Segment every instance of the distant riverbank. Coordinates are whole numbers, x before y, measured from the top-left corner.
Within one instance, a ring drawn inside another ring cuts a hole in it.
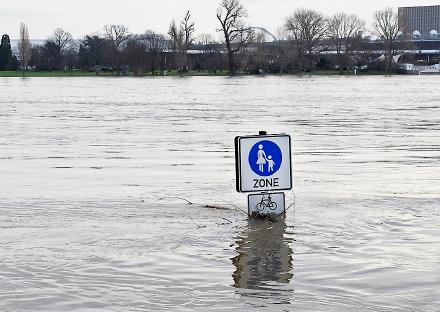
[[[115,71],[105,71],[107,72],[101,71],[98,75],[95,71],[90,72],[86,72],[78,70],[72,71],[25,71],[25,77],[79,77],[100,76],[109,77],[113,76],[117,77],[118,73]],[[150,72],[146,73],[142,73],[138,75],[136,75],[140,77],[145,76],[179,76],[180,74],[178,71],[175,70],[171,71],[166,71],[166,74],[161,74],[159,70],[154,74]],[[205,72],[188,72],[183,74],[184,76],[201,75],[223,76],[227,75],[227,71],[222,71],[224,72],[217,71],[217,74]],[[23,77],[23,73],[20,71],[0,71],[0,77]],[[128,76],[136,76],[132,71],[131,73],[130,71]],[[118,76],[126,76],[121,71]]]
[[[118,76],[117,72],[100,72],[98,76],[95,72],[85,72],[76,70],[74,71],[42,71],[38,72],[34,71],[25,71],[25,77],[74,77],[103,76],[105,77]],[[295,71],[288,74],[284,73],[281,75],[355,75],[393,75],[397,74],[383,71],[372,70],[362,71],[356,71],[352,70],[350,71],[346,71],[342,74],[338,71],[311,71],[313,72]],[[191,71],[183,73],[183,76],[228,76],[229,74],[227,70],[222,71],[211,72],[205,71]],[[158,70],[156,74],[148,73],[143,73],[136,76],[133,72],[129,72],[129,76],[140,77],[167,76],[180,76],[179,72],[175,70],[166,71],[166,74],[161,74]],[[0,77],[23,77],[23,73],[20,71],[0,71]],[[239,73],[239,75],[253,75],[248,73]],[[271,73],[266,75],[280,75]],[[124,76],[121,71],[120,76]]]

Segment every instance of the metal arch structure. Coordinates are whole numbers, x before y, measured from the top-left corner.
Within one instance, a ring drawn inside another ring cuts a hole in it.
[[[274,35],[264,28],[260,27],[255,27],[251,26],[251,27],[248,28],[251,29],[256,29],[260,30],[264,32],[270,36],[272,37],[274,42],[278,42],[278,40]]]

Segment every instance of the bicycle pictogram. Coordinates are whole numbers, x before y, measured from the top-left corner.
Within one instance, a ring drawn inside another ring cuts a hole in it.
[[[272,201],[270,194],[269,194],[267,199],[266,200],[264,194],[261,199],[261,201],[256,204],[255,209],[260,212],[264,210],[266,207],[270,209],[271,210],[276,210],[277,206],[276,202]]]

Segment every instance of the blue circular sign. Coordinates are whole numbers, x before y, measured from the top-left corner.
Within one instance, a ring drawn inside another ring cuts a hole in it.
[[[254,172],[260,176],[270,176],[279,170],[282,162],[282,154],[281,150],[277,144],[271,141],[266,140],[262,140],[253,145],[249,153],[248,161],[251,168]]]

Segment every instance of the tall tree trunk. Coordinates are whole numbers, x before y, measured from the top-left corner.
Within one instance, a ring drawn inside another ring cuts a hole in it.
[[[234,59],[234,52],[232,51],[228,51],[229,68],[230,74],[231,76],[235,76],[237,74],[236,71]]]

